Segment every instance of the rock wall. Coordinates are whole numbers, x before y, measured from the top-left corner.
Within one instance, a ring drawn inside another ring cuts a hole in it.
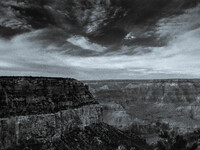
[[[139,83],[134,84],[133,82],[131,85],[131,83],[126,86],[124,90],[124,92],[132,93],[133,99],[135,100],[144,101],[148,101],[167,102],[174,102],[172,103],[181,102],[192,102],[197,100],[200,95],[200,82],[191,81],[183,80],[156,80],[152,82],[142,83],[142,82],[138,84]]]
[[[25,141],[32,140],[37,141],[41,143],[45,143],[45,140],[49,142],[54,141],[58,139],[64,134],[66,134],[76,127],[81,128],[83,128],[93,123],[98,123],[102,122],[102,108],[98,105],[90,105],[88,106],[84,106],[79,108],[71,109],[60,111],[56,113],[48,114],[33,115],[25,116],[21,116],[6,118],[1,118],[0,121],[0,149],[5,149],[19,145],[23,144]]]
[[[53,113],[60,110],[65,110],[69,108],[73,108],[89,104],[93,104],[98,103],[94,99],[90,92],[88,91],[88,87],[81,82],[74,79],[64,78],[56,78],[22,77],[1,77],[0,80],[0,117],[16,116],[21,115],[41,114],[48,113]]]
[[[170,128],[175,129],[182,133],[189,132],[193,131],[195,128],[199,128],[200,114],[200,79],[169,79],[167,80],[121,80],[99,81],[84,81],[85,84],[88,84],[92,93],[99,102],[107,106],[104,112],[104,122],[117,127],[128,127],[129,124],[141,125],[139,127],[144,134],[150,129],[147,127],[153,123],[159,122],[169,124]],[[110,107],[110,105],[115,103],[116,108],[121,105],[123,109],[115,109],[114,107]]]
[[[75,128],[83,128],[93,123],[98,123],[102,122],[103,112],[102,107],[96,102],[86,86],[81,82],[74,79],[66,78],[56,78],[34,77],[0,77],[0,149],[4,149],[13,148],[18,145],[22,145],[28,141],[32,140],[32,141],[40,143],[51,142],[55,140],[59,140],[62,135],[66,134]]]
[[[125,100],[145,102],[163,102],[182,103],[184,102],[189,103],[194,102],[200,100],[200,80],[195,79],[191,80],[183,79],[174,79],[170,80],[135,80],[113,81],[85,81],[84,83],[88,84],[90,86],[91,90],[90,90],[95,97],[97,99],[107,101]],[[100,88],[106,86],[110,89],[102,89]]]

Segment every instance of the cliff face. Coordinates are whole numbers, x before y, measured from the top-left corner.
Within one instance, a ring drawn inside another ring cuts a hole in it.
[[[131,84],[127,85],[125,91],[134,93],[133,94],[134,101],[135,100],[151,101],[166,102],[175,102],[173,103],[180,102],[192,102],[197,100],[200,95],[199,96],[200,90],[200,85],[197,81],[197,83],[190,81],[173,80],[171,81],[158,81],[147,83],[135,84]]]
[[[31,149],[32,150],[133,150],[131,149],[140,150],[146,150],[146,149],[150,150],[152,149],[145,141],[145,140],[140,137],[125,131],[121,131],[114,127],[108,125],[104,123],[97,123],[89,125],[82,130],[80,128],[76,128],[72,130],[72,131],[68,133],[63,135],[59,140],[55,140],[51,142],[46,142],[42,144],[42,145],[37,142],[33,140],[27,141],[26,143],[16,147],[13,150]]]
[[[119,100],[125,99],[126,101],[131,100],[131,101],[154,102],[165,102],[170,103],[168,102],[177,103],[188,102],[190,103],[200,99],[200,80],[178,80],[173,79],[175,80],[146,80],[141,81],[137,80],[127,81],[104,81],[100,82],[96,81],[84,82],[87,83],[91,88],[91,90],[94,95],[97,99],[105,100],[109,100],[110,101],[118,99]],[[102,90],[101,87],[106,85],[110,88],[107,90]]]
[[[94,104],[98,102],[96,102],[86,86],[82,83],[74,79],[54,78],[47,78],[25,77],[2,77],[0,80],[0,117],[23,115],[37,114],[55,112],[60,110],[64,110],[69,108],[73,108],[89,104]]]
[[[146,134],[146,131],[150,131],[149,126],[157,122],[166,124],[170,126],[170,128],[176,129],[180,132],[184,133],[193,131],[195,128],[199,128],[200,112],[200,80],[196,79],[191,80],[183,79],[175,79],[171,80],[140,80],[108,81],[85,81],[84,83],[88,84],[92,93],[97,100],[105,107],[104,112],[104,122],[119,128],[123,129],[129,127],[130,124],[135,124],[133,125],[139,126],[140,130]]]
[[[20,145],[29,140],[33,140],[40,143],[51,142],[59,139],[62,135],[67,133],[76,127],[80,128],[84,128],[92,123],[97,123],[102,122],[102,108],[97,104],[85,85],[78,81],[73,79],[53,78],[44,78],[22,77],[3,78],[3,76],[0,80],[0,96],[1,108],[0,115],[1,113],[0,124],[0,149],[5,149],[19,145]]]
[[[21,145],[27,141],[32,140],[33,140],[40,143],[45,143],[46,141],[51,142],[60,139],[62,135],[67,133],[74,129],[75,128],[83,128],[86,126],[90,125],[92,123],[97,123],[102,122],[102,108],[97,105],[91,105],[89,106],[84,106],[79,108],[73,109],[64,110],[56,113],[35,115],[21,116],[0,119],[0,149],[4,149],[12,147],[14,147],[17,145]]]
[[[126,132],[118,130],[118,129],[103,123],[98,123],[100,124],[90,124],[92,125],[86,127],[85,130],[76,129],[71,132],[63,137],[61,140],[65,142],[60,142],[53,144],[56,145],[58,150],[68,149],[77,150],[75,149],[88,150],[138,150],[151,150],[152,148],[146,144],[145,140],[144,140],[138,136],[135,135],[130,133],[131,132]]]

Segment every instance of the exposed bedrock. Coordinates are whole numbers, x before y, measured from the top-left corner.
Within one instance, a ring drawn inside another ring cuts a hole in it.
[[[50,142],[56,140],[60,139],[62,135],[67,133],[74,129],[75,128],[83,128],[93,123],[98,123],[102,122],[102,110],[100,106],[98,105],[87,105],[89,106],[85,106],[78,108],[65,110],[50,114],[31,115],[25,116],[21,116],[6,118],[1,118],[0,121],[0,138],[1,136],[0,145],[0,149],[5,149],[10,147],[14,147],[17,145],[21,145],[24,141],[33,140],[44,143],[46,141]]]
[[[138,80],[110,81],[85,81],[85,83],[89,85],[91,89],[91,91],[95,97],[96,99],[110,101],[124,101],[122,102],[127,101],[126,102],[130,100],[132,101],[153,102],[164,102],[181,103],[185,102],[192,103],[190,102],[200,101],[200,80],[196,79],[191,80],[183,79],[173,79],[171,80]],[[104,86],[107,86],[107,89],[100,89]]]
[[[61,110],[65,110],[69,108],[74,108],[90,104],[97,104],[92,95],[89,91],[87,86],[86,86],[81,82],[74,79],[66,78],[61,78],[27,77],[1,77],[0,80],[0,117],[16,116],[21,115],[41,114],[60,111]]]
[[[5,149],[21,145],[24,141],[31,140],[37,141],[42,143],[49,142],[60,139],[62,135],[67,133],[76,128],[83,128],[93,123],[98,123],[102,122],[103,113],[102,108],[94,99],[88,90],[87,86],[80,82],[74,79],[54,78],[18,77],[0,77],[0,101],[1,105],[0,116],[1,114],[0,123],[0,149]]]
[[[84,81],[84,83],[88,84],[92,93],[97,100],[105,106],[104,118],[104,122],[121,128],[128,127],[131,123],[150,126],[152,122],[163,122],[169,124],[170,127],[174,128],[178,127],[180,131],[191,131],[199,127],[200,113],[200,79],[164,79],[162,80],[126,80],[88,81]]]

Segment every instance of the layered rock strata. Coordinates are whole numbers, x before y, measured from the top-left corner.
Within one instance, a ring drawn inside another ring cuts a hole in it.
[[[67,133],[75,128],[83,128],[93,123],[97,123],[102,122],[102,108],[97,103],[84,84],[74,79],[54,78],[18,77],[2,77],[0,80],[0,98],[1,108],[0,112],[1,116],[0,121],[0,149],[6,149],[14,147],[21,144],[25,141],[33,140],[41,143],[50,142],[60,139],[62,135]]]
[[[51,113],[70,108],[74,108],[89,104],[97,104],[92,95],[89,91],[87,86],[80,82],[74,79],[67,78],[54,78],[32,77],[1,77],[0,80],[0,117],[16,116],[21,115],[42,114],[47,113]]]
[[[129,101],[127,100],[142,102],[151,102],[182,103],[184,102],[189,103],[193,102],[198,101],[200,100],[200,80],[196,79],[186,80],[188,79],[172,79],[166,80],[162,79],[164,80],[135,80],[107,81],[85,81],[84,83],[88,84],[90,87],[93,94],[97,99],[102,100],[110,101],[118,99],[119,100],[124,100]],[[110,89],[102,89],[100,88],[106,86]]]
[[[32,140],[39,141],[43,143],[45,143],[45,141],[52,142],[61,138],[62,135],[67,133],[73,129],[76,128],[83,128],[86,126],[90,125],[92,123],[97,123],[102,122],[102,108],[97,105],[87,105],[89,106],[84,106],[79,108],[71,109],[60,111],[56,113],[46,114],[35,115],[19,116],[7,118],[1,118],[0,121],[0,149],[6,149],[10,147],[14,147],[18,145],[20,145],[25,141]]]

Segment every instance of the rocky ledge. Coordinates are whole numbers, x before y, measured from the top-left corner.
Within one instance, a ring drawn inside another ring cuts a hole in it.
[[[15,147],[15,150],[27,149],[36,150],[45,150],[49,149],[54,150],[151,150],[152,148],[146,144],[146,141],[139,137],[129,132],[118,130],[118,129],[104,123],[95,123],[86,127],[82,130],[79,128],[75,128],[70,132],[67,134],[63,134],[63,135],[59,140],[55,140],[51,142],[45,142],[42,144],[34,140],[28,140],[20,145],[20,146]]]
[[[56,78],[34,77],[1,77],[0,80],[0,118],[4,117],[24,115],[52,113],[62,110],[65,110],[71,108],[77,108],[81,106],[92,104],[97,104],[92,95],[89,91],[87,86],[86,86],[81,82],[74,79],[68,78]]]
[[[74,79],[66,78],[56,78],[34,77],[1,77],[0,80],[0,143],[0,149],[6,149],[15,148],[25,141],[29,141],[31,140],[35,142],[44,143],[48,142],[52,143],[58,140],[63,136],[75,128],[83,129],[84,127],[89,125],[93,123],[98,123],[102,122],[102,108],[97,103],[89,91],[87,86],[80,82]]]

